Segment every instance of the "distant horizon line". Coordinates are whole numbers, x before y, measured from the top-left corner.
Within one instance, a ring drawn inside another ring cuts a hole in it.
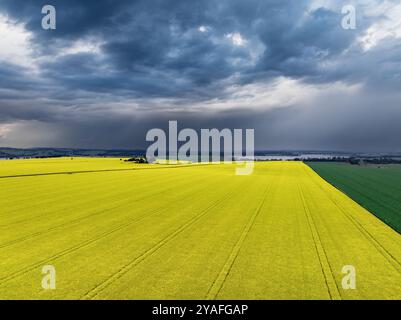
[[[311,154],[316,153],[348,154],[386,154],[401,155],[401,151],[376,151],[358,150],[350,151],[330,149],[267,149],[258,149],[260,150],[255,150],[255,154],[266,153],[307,153]],[[68,150],[75,151],[73,150],[82,151],[113,151],[136,152],[146,152],[146,149],[136,148],[96,148],[74,147],[20,147],[0,146],[0,150],[21,150],[25,151],[34,150]]]

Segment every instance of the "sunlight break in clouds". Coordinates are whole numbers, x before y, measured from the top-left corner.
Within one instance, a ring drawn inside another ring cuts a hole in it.
[[[244,46],[246,43],[247,42],[246,39],[243,38],[240,33],[236,32],[234,33],[230,33],[225,36],[230,39],[231,39],[232,43],[237,46]]]
[[[200,110],[203,108],[213,111],[243,109],[245,106],[247,110],[270,110],[280,108],[285,108],[291,106],[302,106],[304,107],[317,101],[321,101],[323,96],[336,94],[344,96],[357,93],[361,89],[361,85],[357,84],[351,86],[340,82],[333,84],[326,84],[318,85],[306,84],[301,81],[284,77],[280,77],[269,84],[263,83],[255,83],[242,86],[234,86],[227,88],[227,94],[230,98],[222,100],[212,100],[202,104],[194,105],[194,107]]]
[[[9,63],[11,63],[26,67],[33,67],[34,64],[31,56],[32,52],[31,46],[29,42],[31,36],[29,32],[27,32],[22,24],[18,24],[10,20],[6,15],[0,14],[0,37],[1,41],[0,60]]]
[[[367,51],[373,48],[383,41],[387,39],[397,39],[401,38],[401,3],[397,4],[387,1],[385,1],[376,6],[374,8],[367,9],[367,15],[378,18],[378,21],[369,27],[366,32],[359,40],[364,50]]]
[[[161,126],[172,117],[182,117],[189,126],[204,121],[205,126],[230,127],[258,127],[259,149],[269,148],[274,137],[274,145],[284,148],[296,145],[301,137],[305,137],[304,148],[399,149],[400,126],[401,111],[399,107],[401,39],[401,5],[399,1],[381,0],[304,0],[257,0],[250,2],[228,0],[199,2],[194,16],[194,7],[184,2],[175,2],[167,6],[151,6],[147,0],[115,2],[111,11],[108,0],[88,1],[56,0],[58,30],[43,30],[41,23],[42,13],[33,1],[0,0],[0,120],[4,123],[19,123],[18,127],[2,127],[3,143],[28,146],[58,146],[139,148],[149,127]],[[356,7],[356,30],[342,29],[342,8],[345,4]],[[345,126],[345,110],[356,113],[352,119],[362,119]],[[299,124],[295,136],[285,135],[289,127],[284,123]],[[316,131],[316,123],[323,123],[320,133]],[[49,141],[49,129],[53,134]]]

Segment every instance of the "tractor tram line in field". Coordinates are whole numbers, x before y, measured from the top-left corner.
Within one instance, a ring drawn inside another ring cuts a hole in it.
[[[165,206],[160,206],[160,207],[150,212],[148,212],[134,219],[129,219],[130,221],[124,223],[110,230],[106,231],[95,237],[82,242],[72,247],[66,249],[52,256],[40,261],[30,265],[20,270],[10,274],[7,276],[0,278],[0,287],[5,283],[15,278],[33,270],[49,262],[50,261],[54,261],[60,258],[70,254],[91,244],[102,239],[111,235],[141,221],[149,217],[156,215],[162,211],[166,210]],[[209,187],[205,187],[200,190],[206,189]],[[11,245],[15,243],[9,244]]]
[[[313,240],[320,266],[321,266],[321,271],[324,277],[330,299],[341,299],[341,295],[331,266],[328,257],[317,228],[313,218],[307,205],[305,199],[303,191],[301,186],[297,180],[297,186],[299,191],[299,195],[302,203],[306,218]]]
[[[3,243],[0,243],[0,249],[16,243],[36,237],[60,228],[79,223],[87,219],[93,218],[93,217],[108,213],[109,211],[126,206],[128,204],[124,198],[118,202],[120,203],[109,207],[105,208],[99,211],[96,211],[90,214],[71,220],[65,222],[47,229],[27,235],[26,236]],[[152,194],[141,197],[135,199],[134,202],[138,202],[146,199],[150,199],[156,196],[166,192],[173,191],[177,186],[173,186],[158,191]],[[16,221],[9,225],[17,224],[21,222],[27,222],[24,220]],[[132,191],[128,191],[127,194],[128,195],[132,193]],[[202,178],[199,182],[206,179],[207,178]],[[174,181],[174,178],[171,178],[171,181]],[[1,228],[4,225],[0,225]]]
[[[59,194],[59,190],[53,191],[52,194],[46,193],[47,198],[42,202],[37,202],[37,195],[34,193],[31,198],[24,197],[24,201],[36,200],[34,205],[38,207],[44,206],[48,206],[53,203],[57,203],[61,202],[65,199],[72,197],[67,193],[60,197]],[[0,217],[10,215],[8,214],[14,213],[21,212],[23,207],[27,205],[22,203],[20,207],[14,208],[16,209],[5,211],[7,212],[0,213]],[[108,185],[117,181],[122,178],[117,176],[111,181],[107,181]],[[151,168],[147,168],[147,170],[165,169],[167,167],[153,167]],[[145,169],[146,171],[146,168],[134,169],[124,169],[124,171],[137,171]],[[104,170],[102,171],[85,171],[85,173],[90,173],[105,172]],[[58,196],[53,198],[55,199],[49,202],[48,199],[50,195]],[[170,182],[176,181],[176,176],[171,176]],[[99,188],[99,183],[94,181],[93,186]],[[84,191],[89,188],[87,184],[80,190]],[[154,186],[157,186],[159,182],[151,181]],[[78,203],[74,203],[75,207],[79,208],[80,204],[78,201]],[[174,166],[177,167],[182,167],[180,168],[189,167],[186,165]],[[100,198],[99,200],[103,200],[107,199],[107,196],[103,196],[103,199]],[[26,217],[20,221],[27,222]],[[88,200],[84,199],[80,203],[84,203]],[[109,187],[105,187],[107,188],[103,191],[109,191]],[[69,210],[74,209],[70,205]],[[7,227],[11,224],[7,223],[6,225]],[[28,191],[32,188],[27,187]],[[105,181],[102,185],[106,185]],[[34,218],[38,217],[36,214]],[[130,190],[126,193],[129,194]],[[4,225],[0,225],[1,228]],[[196,164],[192,166],[197,166]],[[20,177],[25,177],[21,175]]]
[[[0,249],[7,247],[26,240],[31,240],[36,237],[41,236],[45,234],[64,227],[83,222],[84,220],[92,218],[96,216],[101,215],[115,209],[123,207],[127,204],[124,201],[124,203],[110,207],[83,217],[72,220],[64,223],[33,234],[28,235],[5,243],[0,244]],[[144,217],[148,216],[148,214],[143,216]],[[152,215],[153,213],[149,214]],[[141,219],[137,220],[140,221]]]
[[[391,253],[360,223],[354,218],[350,216],[344,211],[339,207],[340,209],[349,219],[361,232],[369,242],[371,242],[374,247],[379,251],[381,255],[387,259],[388,261],[400,275],[401,277],[401,264]]]
[[[340,190],[359,204],[399,233],[401,233],[401,198],[398,196],[401,190],[401,165],[383,165],[379,166],[371,165],[367,165],[355,166],[342,163],[325,163],[313,162],[308,164],[314,171],[335,188]]]
[[[109,175],[107,180],[102,180],[101,185],[98,180],[87,180],[84,185],[81,180],[73,181],[70,179],[64,183],[60,189],[56,188],[51,188],[52,191],[40,189],[44,191],[44,193],[38,200],[38,196],[36,192],[36,188],[27,193],[22,188],[21,184],[25,182],[26,185],[30,186],[34,180],[36,182],[39,180],[46,181],[49,186],[49,182],[47,178],[42,176],[34,177],[29,177],[22,180],[17,178],[20,191],[24,196],[24,201],[31,203],[30,207],[35,208],[52,207],[53,204],[58,204],[63,208],[65,208],[65,203],[72,198],[70,192],[72,188],[75,192],[83,195],[92,189],[96,188],[98,200],[101,201],[106,199],[114,193],[110,193],[110,186],[117,182],[122,178],[115,174],[112,179],[110,175]],[[9,209],[0,215],[0,217],[7,216],[20,212],[24,216],[23,208],[27,205],[22,202],[17,206],[13,205],[11,210]],[[89,200],[83,197],[77,201],[74,201],[73,206],[69,206],[67,210],[74,210],[79,208]],[[61,180],[56,179],[52,180],[53,184],[58,184]],[[33,219],[43,216],[34,214]],[[21,221],[27,221],[26,215]],[[51,211],[52,214],[57,214],[58,212]],[[4,185],[6,181],[0,181]],[[62,195],[60,195],[60,191],[64,191]],[[65,187],[68,182],[68,189]],[[92,197],[90,200],[94,200]],[[0,199],[1,202],[4,199]],[[41,188],[39,185],[38,189]]]
[[[345,210],[342,207],[337,201],[333,199],[327,191],[320,185],[315,182],[316,185],[325,193],[327,197],[339,210],[360,232],[365,238],[369,242],[377,249],[377,251],[390,262],[397,271],[401,276],[401,262],[396,259],[391,253],[391,252],[386,249],[359,221]],[[375,217],[379,223],[379,219]],[[309,171],[308,174],[312,174]],[[334,187],[330,185],[330,187]]]
[[[263,195],[262,200],[245,226],[239,238],[226,261],[222,268],[217,277],[211,286],[205,298],[208,299],[216,299],[219,293],[223,287],[226,280],[239,253],[246,238],[253,226],[256,219],[260,213],[262,208],[265,204],[266,198],[270,191],[272,187],[270,182],[266,188]]]
[[[154,165],[151,167],[134,168],[114,169],[109,169],[89,170],[71,171],[49,172],[41,173],[27,174],[5,175],[0,175],[0,179],[20,178],[31,177],[42,176],[63,175],[86,174],[92,173],[111,172],[137,171],[142,170],[159,170],[172,169],[188,167],[217,165],[213,163],[197,163],[195,164],[189,164],[167,165]]]
[[[60,258],[72,253],[89,245],[97,241],[106,237],[143,220],[143,219],[158,213],[163,209],[158,209],[160,210],[155,210],[129,222],[127,222],[117,227],[105,232],[100,234],[100,235],[93,238],[87,240],[75,246],[66,249],[52,256],[28,266],[20,270],[10,274],[7,276],[0,278],[0,287],[5,283],[15,278],[33,270],[49,262],[50,261],[54,261]]]
[[[46,174],[47,164],[26,160],[24,168],[26,175],[0,180],[5,191],[0,200],[0,207],[5,207],[2,217],[0,251],[0,298],[72,299],[231,299],[386,299],[401,298],[401,236],[301,162],[257,162],[251,176],[235,176],[235,164],[146,166],[127,169],[125,163],[116,159],[90,159],[80,162],[61,159],[51,162],[52,170],[84,173],[89,175],[63,173]],[[58,269],[57,290],[43,291],[40,286],[40,269],[45,265],[54,264]],[[352,265],[357,273],[356,288],[344,288],[342,267]],[[3,174],[17,172],[19,167],[4,167]],[[175,171],[165,170],[171,168],[183,168]]]
[[[324,193],[326,197],[338,210],[346,219],[352,225],[358,230],[360,236],[364,238],[378,254],[384,258],[398,274],[399,275],[393,279],[399,281],[401,280],[401,263],[391,251],[384,245],[381,242],[376,235],[372,234],[365,225],[354,216],[353,211],[345,209],[341,203],[341,201],[337,201],[333,196],[337,196],[346,199],[348,203],[352,204],[353,207],[359,207],[359,205],[351,199],[315,173],[314,171],[307,167],[303,168],[310,177],[314,184]],[[374,223],[390,232],[393,240],[397,240],[399,244],[401,238],[397,233],[384,224],[374,215],[364,209],[361,208],[362,213],[360,218],[365,218],[371,220],[370,222],[366,220],[365,223]],[[368,254],[373,256],[374,252],[375,251],[369,250],[367,252],[363,252],[364,256]],[[323,183],[318,183],[317,179],[325,181]],[[397,253],[401,257],[400,252]],[[332,192],[329,192],[330,188]],[[382,232],[380,235],[384,235]]]
[[[161,240],[156,244],[152,247],[139,256],[124,266],[117,272],[101,283],[90,291],[85,294],[81,299],[92,299],[94,298],[103,291],[114,282],[130,271],[134,267],[149,256],[153,254],[167,243],[173,239],[182,232],[191,226],[212,210],[234,196],[238,190],[227,192],[224,197],[216,201],[212,204],[203,210],[166,237]]]
[[[107,181],[103,181],[102,184],[103,189],[99,189],[99,182],[97,181],[93,183],[93,187],[97,187],[98,193],[98,199],[91,199],[92,202],[100,201],[104,201],[110,199],[111,195],[118,195],[122,196],[124,193],[128,198],[132,192],[137,190],[129,189],[123,192],[119,190],[110,193],[110,185],[118,181],[121,177],[116,176],[113,180],[109,179]],[[63,202],[64,199],[67,200],[71,198],[71,195],[66,191],[62,196],[54,197],[54,200],[49,202],[49,195],[50,194],[46,193],[46,197],[43,201],[36,204],[37,207],[46,206],[50,206],[54,203],[58,203]],[[78,209],[89,200],[83,198],[78,201],[74,201],[74,205],[67,208],[70,211],[78,210]],[[135,201],[146,199],[161,193],[173,190],[174,187],[161,190],[152,195],[148,195],[141,198],[136,198]],[[152,180],[153,181],[148,181],[140,187],[150,188],[157,187],[160,182]],[[176,177],[173,175],[164,181],[165,184],[172,184],[176,181]],[[3,214],[4,216],[8,216],[13,213],[21,211],[21,208],[17,208],[13,210],[10,210]],[[20,222],[28,222],[27,218],[18,221],[14,221],[13,224],[16,224]],[[86,191],[92,188],[87,186],[77,190]],[[34,215],[32,219],[36,219],[45,216],[43,215]],[[10,227],[11,223],[7,223],[4,225],[0,225],[0,228],[4,226]],[[59,191],[54,191],[53,195],[59,194]],[[58,214],[58,212],[49,212],[53,215]],[[194,178],[199,177],[199,175],[193,175]],[[123,197],[123,202],[127,199]],[[197,179],[200,180],[205,180],[203,179]],[[27,199],[28,201],[32,199]]]

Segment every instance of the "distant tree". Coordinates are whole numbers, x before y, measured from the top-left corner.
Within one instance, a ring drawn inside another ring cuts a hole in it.
[[[141,164],[148,163],[146,158],[144,157],[134,157],[130,158],[124,161],[129,162],[139,163]]]
[[[352,165],[359,165],[360,163],[360,159],[351,157],[350,159],[349,157],[349,163]]]

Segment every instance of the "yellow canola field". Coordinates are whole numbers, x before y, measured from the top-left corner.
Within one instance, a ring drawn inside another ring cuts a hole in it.
[[[299,162],[279,162],[257,163],[253,175],[235,176],[235,164],[170,166],[128,164],[116,159],[81,159],[81,165],[68,159],[54,159],[47,165],[37,159],[0,162],[0,299],[401,299],[401,236],[322,179],[307,166]],[[55,266],[56,274],[56,289],[44,289],[42,268],[47,265]],[[355,270],[355,289],[347,288],[349,274],[350,266]]]

